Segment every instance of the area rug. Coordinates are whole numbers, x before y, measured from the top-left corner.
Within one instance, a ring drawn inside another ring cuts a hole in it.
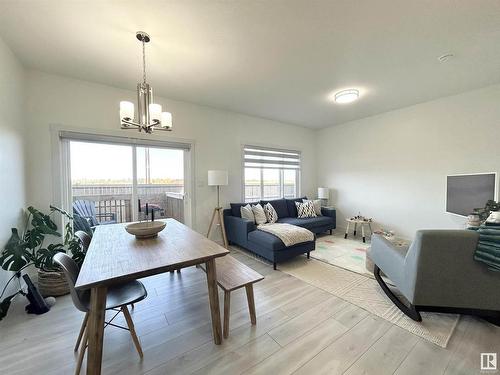
[[[343,233],[338,232],[333,235],[319,235],[317,238],[315,251],[311,252],[311,257],[313,258],[357,273],[369,275],[369,273],[365,267],[366,252],[370,246],[368,238],[367,239],[367,243],[363,243],[360,237],[353,237],[351,232],[346,240]]]
[[[323,262],[303,257],[297,257],[290,261],[279,265],[279,270],[293,276],[362,308],[420,337],[441,347],[446,348],[459,320],[460,316],[455,314],[444,314],[421,312],[423,322],[416,322],[404,315],[388,298],[375,280],[369,277],[337,267],[333,267]]]

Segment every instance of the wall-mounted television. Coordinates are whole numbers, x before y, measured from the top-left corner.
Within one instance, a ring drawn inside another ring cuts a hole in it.
[[[448,175],[446,183],[446,212],[462,216],[466,216],[470,214],[474,208],[482,208],[488,200],[497,200],[497,172],[489,173],[466,174],[454,175]]]

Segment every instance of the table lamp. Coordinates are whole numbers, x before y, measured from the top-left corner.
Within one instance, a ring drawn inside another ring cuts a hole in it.
[[[319,187],[318,190],[318,199],[320,199],[322,203],[322,205],[326,206],[328,204],[329,194],[329,189],[324,187]]]
[[[208,170],[208,186],[217,186],[217,207],[215,207],[212,216],[207,235],[209,237],[214,223],[217,216],[218,220],[218,224],[216,224],[220,226],[225,247],[228,248],[228,243],[225,231],[222,208],[220,205],[220,186],[228,186],[228,172],[224,170]]]

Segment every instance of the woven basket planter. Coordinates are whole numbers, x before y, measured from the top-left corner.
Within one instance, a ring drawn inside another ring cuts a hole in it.
[[[68,294],[70,292],[68,283],[63,272],[59,272],[53,271],[49,272],[41,270],[38,270],[38,289],[43,297],[54,296],[60,296]]]

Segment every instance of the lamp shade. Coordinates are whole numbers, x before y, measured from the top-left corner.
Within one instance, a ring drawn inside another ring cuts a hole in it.
[[[156,121],[160,122],[161,120],[162,113],[162,109],[161,105],[153,103],[149,104],[149,110],[150,120],[152,121]]]
[[[162,112],[161,117],[161,126],[168,129],[172,128],[172,114],[169,112]]]
[[[208,173],[208,185],[211,186],[221,186],[228,185],[228,172],[224,170],[209,170]]]
[[[328,188],[320,187],[318,189],[318,198],[321,199],[329,199],[329,190]]]
[[[131,120],[135,119],[134,118],[134,105],[132,102],[126,101],[121,101],[120,104],[120,120],[126,119]]]

